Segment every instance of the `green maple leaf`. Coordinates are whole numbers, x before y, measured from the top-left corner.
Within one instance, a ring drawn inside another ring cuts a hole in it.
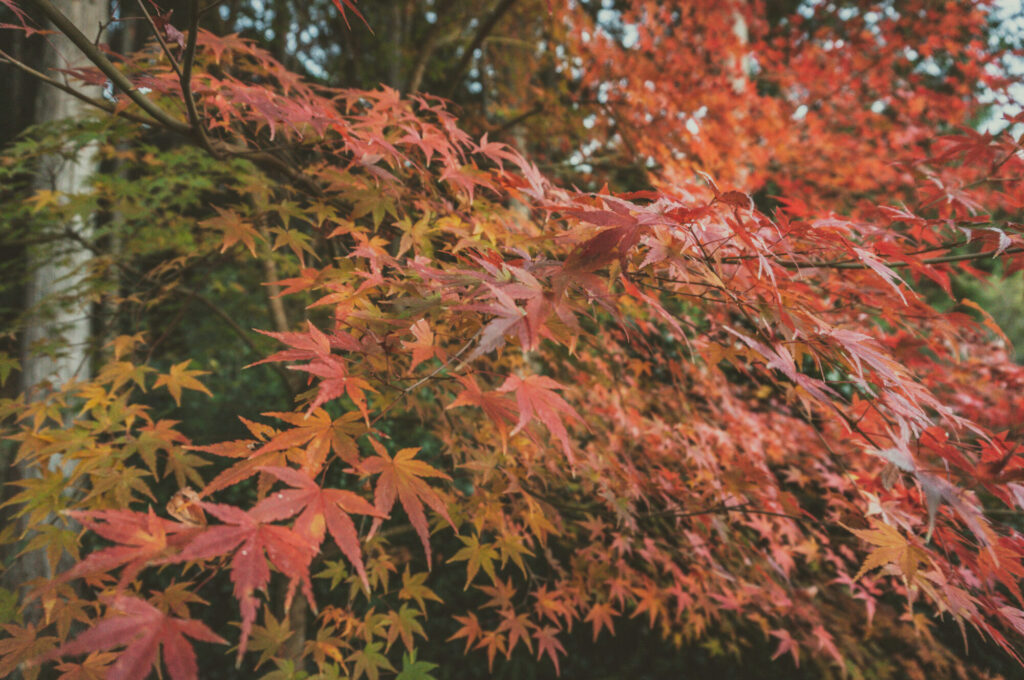
[[[427,572],[422,572],[412,575],[407,564],[402,577],[402,586],[398,595],[400,600],[405,600],[412,599],[416,601],[421,610],[425,610],[425,600],[430,599],[443,604],[443,601],[435,592],[424,584],[428,574]]]
[[[467,561],[467,578],[464,590],[468,587],[477,573],[482,568],[487,575],[491,577],[492,583],[496,577],[494,563],[499,557],[498,552],[491,543],[480,544],[479,536],[459,536],[460,540],[466,545],[447,561],[449,562],[462,561]]]
[[[355,652],[350,659],[355,661],[352,674],[353,680],[358,680],[364,673],[371,680],[378,680],[380,668],[395,671],[392,664],[380,651],[384,643],[374,642],[366,645],[363,650]]]
[[[429,672],[438,667],[438,665],[430,662],[416,660],[416,652],[414,650],[403,655],[403,668],[395,680],[436,680]]]
[[[292,634],[286,615],[279,622],[270,611],[264,609],[264,626],[254,626],[248,645],[248,650],[260,652],[260,657],[256,664],[255,669],[259,667],[276,656],[280,648]]]

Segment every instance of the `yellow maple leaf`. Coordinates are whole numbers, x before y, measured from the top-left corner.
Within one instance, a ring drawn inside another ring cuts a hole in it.
[[[49,207],[58,207],[61,203],[63,193],[46,189],[41,190],[37,190],[34,195],[27,199],[26,202],[32,204],[32,213],[34,214]]]
[[[200,391],[212,397],[212,393],[200,382],[196,378],[196,376],[205,375],[210,372],[198,370],[187,370],[191,360],[187,360],[178,364],[173,365],[168,373],[158,376],[153,388],[155,389],[165,385],[178,406],[180,403],[182,388]]]
[[[223,238],[220,252],[224,252],[229,248],[241,241],[255,258],[256,252],[255,238],[263,239],[252,223],[236,212],[213,206],[218,213],[217,217],[207,219],[201,222],[200,226],[211,229],[216,229],[223,232]]]
[[[857,580],[873,569],[891,564],[896,565],[905,578],[912,581],[921,564],[928,565],[929,561],[927,553],[919,547],[914,545],[894,527],[884,523],[876,523],[873,529],[858,530],[848,529],[858,537],[874,546],[853,580]]]

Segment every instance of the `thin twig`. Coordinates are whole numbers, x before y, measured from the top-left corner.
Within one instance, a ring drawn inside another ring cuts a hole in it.
[[[453,362],[461,357],[476,341],[482,330],[476,333],[451,357],[436,368],[429,374],[403,389],[393,400],[383,407],[381,411],[371,422],[371,426],[375,424],[384,417],[384,415],[400,401],[406,397],[416,389],[435,377],[442,371],[450,367]],[[462,368],[464,364],[459,364],[454,370],[458,371]]]
[[[145,5],[146,0],[139,0],[138,4],[151,28],[161,48],[179,79],[182,78],[182,73],[179,65],[177,61],[174,57],[168,44]]]
[[[0,63],[6,63],[18,69],[43,83],[56,88],[84,102],[113,116],[119,116],[140,124],[151,125],[153,121],[124,110],[118,111],[114,105],[108,102],[90,97],[61,81],[54,79],[14,58],[0,49]]]
[[[180,285],[177,290],[204,305],[224,322],[246,345],[256,356],[261,354],[247,331],[243,328],[221,307],[199,292]],[[269,365],[282,381],[289,395],[294,394],[288,375],[279,363],[271,362]]]

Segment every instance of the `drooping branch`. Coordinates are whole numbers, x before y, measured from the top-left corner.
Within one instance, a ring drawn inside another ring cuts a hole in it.
[[[47,0],[28,0],[36,5],[83,53],[116,87],[124,91],[130,99],[149,115],[148,120],[125,111],[118,111],[114,105],[91,98],[56,80],[4,55],[3,61],[104,111],[146,124],[158,123],[168,130],[199,142],[214,157],[245,155],[251,161],[263,169],[281,172],[290,180],[316,196],[323,196],[323,189],[284,159],[265,150],[255,150],[237,146],[220,141],[215,143],[205,138],[201,128],[178,120],[162,109],[136,89],[129,79],[65,16]]]
[[[77,26],[48,0],[27,0],[33,5],[62,33],[118,88],[124,91],[128,97],[155,121],[170,130],[185,134],[192,134],[192,127],[172,116],[142,94],[132,83]]]
[[[921,264],[941,264],[977,260],[989,257],[995,257],[1001,254],[1014,254],[1024,252],[1024,247],[1013,247],[1003,250],[994,250],[943,256],[921,260]],[[777,261],[782,267],[790,268],[866,269],[870,267],[866,264],[859,262],[845,261],[811,261],[802,263],[791,261]],[[885,265],[891,268],[897,268],[910,267],[911,263],[895,261],[888,261]]]
[[[0,49],[0,63],[5,63],[19,70],[36,79],[42,83],[58,89],[93,107],[112,115],[122,117],[137,123],[150,125],[153,121],[125,110],[119,110],[111,103],[91,97],[63,82],[47,75],[14,58]]]

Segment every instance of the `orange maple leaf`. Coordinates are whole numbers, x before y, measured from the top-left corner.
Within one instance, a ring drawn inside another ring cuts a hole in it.
[[[200,382],[196,378],[196,376],[207,375],[209,371],[193,370],[186,369],[192,360],[186,361],[173,365],[167,374],[159,375],[154,385],[154,389],[165,385],[174,399],[176,404],[180,406],[180,401],[183,388],[202,392],[211,397],[212,393]]]

